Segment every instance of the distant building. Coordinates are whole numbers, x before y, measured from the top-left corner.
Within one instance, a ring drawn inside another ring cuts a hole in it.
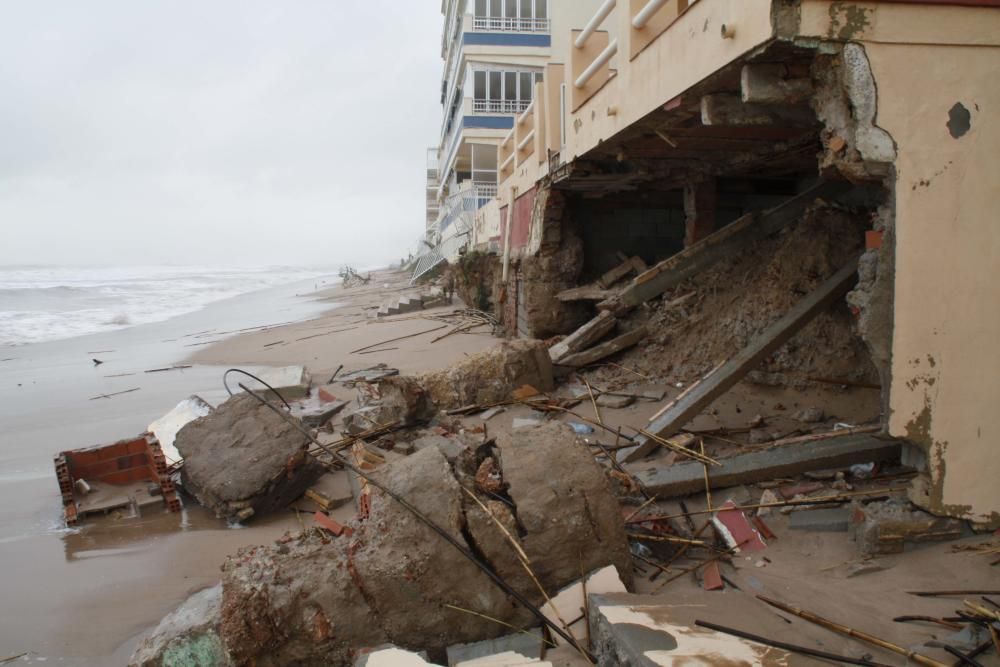
[[[444,64],[440,96],[443,112],[439,142],[436,149],[429,149],[427,191],[427,241],[438,246],[443,258],[454,258],[460,249],[469,245],[473,217],[476,210],[496,197],[498,177],[498,145],[514,126],[515,117],[529,108],[553,52],[564,50],[570,26],[589,18],[601,0],[442,0],[443,28],[441,53]],[[431,187],[436,187],[435,197],[431,196]]]

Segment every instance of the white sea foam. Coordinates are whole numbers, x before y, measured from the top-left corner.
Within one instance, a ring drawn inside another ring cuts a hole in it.
[[[164,320],[199,309],[212,302],[245,293],[328,274],[324,271],[291,267],[227,268],[191,266],[81,267],[0,267],[0,346],[21,344],[66,338]]]

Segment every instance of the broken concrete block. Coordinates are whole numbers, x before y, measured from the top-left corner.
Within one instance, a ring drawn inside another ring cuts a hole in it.
[[[400,647],[444,651],[447,646],[500,636],[504,626],[449,608],[446,604],[474,610],[522,628],[534,618],[499,589],[478,568],[400,504],[373,487],[368,519],[350,524],[355,534],[334,539],[318,530],[305,531],[278,546],[246,547],[224,564],[220,636],[239,664],[350,664],[355,650],[390,642]],[[617,502],[589,450],[562,424],[549,424],[516,435],[500,436],[494,449],[520,529],[514,533],[545,590],[559,590],[585,572],[612,565],[630,574],[630,556]],[[409,502],[454,539],[481,554],[509,584],[538,606],[544,600],[515,558],[508,539],[460,487],[459,477],[466,481],[480,464],[475,451],[451,465],[437,447],[426,447],[411,456],[378,468],[372,476]],[[263,619],[282,619],[279,626]],[[494,500],[483,494],[483,504]]]
[[[326,424],[334,416],[348,405],[348,401],[341,400],[329,402],[323,402],[316,398],[310,398],[291,403],[291,414],[302,421],[308,428],[319,428]]]
[[[459,664],[467,664],[471,661],[481,658],[493,657],[510,652],[517,654],[523,660],[540,660],[542,656],[543,640],[541,627],[522,633],[517,633],[485,641],[451,646],[447,650],[447,658],[449,667],[455,667]]]
[[[217,631],[217,626],[222,596],[222,585],[217,585],[192,595],[179,607],[164,618],[151,633],[136,649],[129,661],[129,667],[160,667],[164,665],[210,665],[218,667],[226,667],[232,664]]]
[[[379,398],[373,403],[355,410],[344,417],[344,424],[349,433],[355,434],[375,428],[393,425],[413,425],[430,420],[436,412],[428,394],[415,378],[402,376],[390,376],[381,379],[378,383]]]
[[[605,407],[613,409],[622,409],[634,403],[635,399],[633,396],[621,396],[609,394],[601,394],[596,400],[597,405],[601,407]]]
[[[200,503],[222,518],[245,520],[253,516],[283,508],[300,496],[323,473],[324,467],[307,453],[309,441],[301,432],[252,396],[236,394],[210,414],[185,425],[177,434],[175,444],[185,462],[182,472],[182,484]]]
[[[413,441],[413,446],[416,452],[429,447],[436,447],[450,462],[454,462],[467,448],[464,444],[457,439],[435,434],[429,434],[420,437]]]
[[[831,532],[847,532],[851,513],[850,509],[846,507],[839,508],[805,510],[791,513],[788,525],[789,529]]]
[[[586,579],[586,584],[579,581],[563,589],[541,608],[545,616],[556,625],[565,628],[571,636],[583,644],[585,639],[588,620],[586,617],[581,618],[581,610],[586,607],[585,595],[610,593],[627,592],[615,567],[609,566],[590,574]],[[562,644],[566,641],[557,636],[553,636],[553,641],[558,644]],[[568,624],[568,629],[564,624]]]
[[[354,663],[354,667],[433,667],[433,663],[428,662],[426,652],[411,652],[389,645],[384,648],[378,648],[360,655]]]
[[[472,356],[445,370],[420,376],[419,381],[424,386],[439,409],[451,409],[464,406],[498,403],[509,399],[513,390],[524,385],[529,385],[542,392],[552,391],[554,385],[551,362],[544,342],[536,340],[515,340],[504,342],[479,354]]]
[[[674,617],[683,614],[665,599],[620,593],[590,596],[590,632],[594,653],[601,667],[669,665],[761,665],[760,647],[749,641],[697,627]]]
[[[906,543],[915,543],[953,540],[962,537],[962,522],[957,519],[938,517],[920,510],[913,509],[909,502],[901,499],[892,499],[865,505],[854,503],[851,509],[850,530],[861,554],[868,555],[903,553]]]
[[[165,457],[170,461],[179,461],[181,456],[174,445],[176,435],[182,427],[194,420],[207,415],[212,411],[212,406],[195,394],[180,402],[169,412],[149,425],[147,430],[155,435],[160,444],[161,449]]]

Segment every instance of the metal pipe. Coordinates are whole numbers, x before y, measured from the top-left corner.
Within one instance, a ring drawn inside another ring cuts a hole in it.
[[[519,143],[517,147],[517,151],[523,151],[527,147],[528,143],[534,139],[535,135],[535,131],[533,128]]]
[[[617,0],[605,0],[605,1],[586,25],[574,42],[575,48],[582,48],[591,35],[599,28],[602,23],[616,6]]]
[[[583,88],[602,66],[608,63],[613,56],[617,54],[618,48],[618,42],[616,38],[607,46],[583,72],[575,81],[574,84],[577,89]]]
[[[632,20],[632,26],[636,29],[643,29],[648,22],[656,12],[666,4],[668,0],[650,0],[636,15]]]

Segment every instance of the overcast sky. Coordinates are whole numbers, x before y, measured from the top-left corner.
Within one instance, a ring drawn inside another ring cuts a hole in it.
[[[362,265],[397,259],[414,247],[424,224],[425,147],[435,144],[440,123],[440,4],[439,0],[28,0],[4,3],[0,39],[0,264],[178,263]]]

